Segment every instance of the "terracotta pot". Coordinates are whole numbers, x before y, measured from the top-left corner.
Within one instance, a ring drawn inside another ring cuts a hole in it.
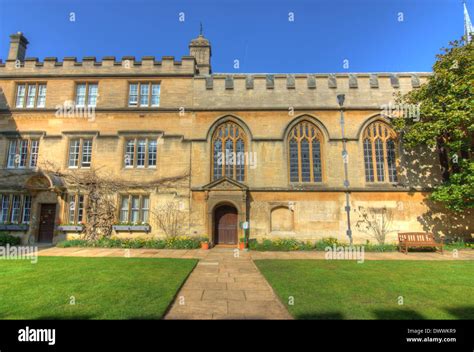
[[[209,248],[209,243],[207,242],[202,242],[201,245],[201,249],[208,250]]]
[[[244,250],[245,248],[245,242],[240,242],[239,244],[239,248],[240,250]]]

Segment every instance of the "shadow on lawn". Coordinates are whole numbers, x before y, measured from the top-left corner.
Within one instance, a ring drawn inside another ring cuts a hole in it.
[[[406,320],[423,320],[426,318],[414,310],[373,310],[374,318],[380,320],[395,320],[399,319]],[[301,314],[297,315],[296,319],[311,320],[341,320],[346,319],[342,313],[338,312],[316,313]],[[350,318],[353,319],[361,319],[359,318]]]
[[[450,308],[446,308],[445,310],[458,319],[467,319],[471,320],[474,319],[474,306],[464,306],[462,307]]]
[[[96,317],[89,315],[76,315],[72,316],[42,316],[34,318],[36,320],[88,320],[97,319]]]
[[[121,319],[113,319],[107,318],[103,319],[96,316],[90,315],[75,315],[73,316],[43,316],[35,318],[33,319],[40,320],[157,320],[162,319],[162,317],[152,316],[153,315],[135,316],[130,316],[124,317]]]
[[[385,319],[394,320],[400,319],[407,320],[422,320],[426,319],[424,316],[413,310],[406,310],[396,309],[390,310],[387,309],[383,310],[373,310],[376,319],[380,319],[381,320]]]
[[[296,317],[297,319],[308,320],[343,320],[345,316],[341,313],[337,312],[328,312],[326,313],[316,313],[300,314]]]

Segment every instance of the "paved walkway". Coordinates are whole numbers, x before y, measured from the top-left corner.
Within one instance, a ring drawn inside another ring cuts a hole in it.
[[[110,248],[62,248],[54,247],[43,249],[39,248],[38,255],[41,256],[63,256],[86,257],[139,257],[162,258],[172,258],[195,259],[201,259],[207,256],[210,251],[197,249],[188,250],[182,249],[132,249]]]
[[[209,251],[207,256],[201,260],[177,295],[165,319],[291,319],[290,314],[279,300],[271,287],[254,264],[249,253],[232,249],[216,248]]]
[[[186,258],[203,259],[208,257],[213,253],[217,251],[227,251],[232,252],[232,249],[224,249],[215,248],[211,250],[192,249],[190,250],[156,249],[131,249],[109,248],[61,248],[54,247],[50,248],[39,248],[38,256],[67,256],[90,257],[122,257],[126,256],[133,257],[179,258]],[[387,252],[383,253],[375,252],[364,252],[364,260],[474,260],[474,250],[468,249],[458,251],[456,256],[453,252],[445,250],[444,254],[432,252],[409,252],[408,255],[397,252]],[[255,251],[245,252],[239,251],[242,257],[249,256],[252,260],[267,259],[305,259],[320,260],[325,259],[325,252],[315,251],[272,252],[261,252]]]

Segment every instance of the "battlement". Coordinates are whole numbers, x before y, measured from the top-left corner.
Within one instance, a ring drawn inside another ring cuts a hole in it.
[[[342,93],[346,95],[347,106],[372,107],[378,108],[382,105],[393,102],[395,93],[399,92],[403,94],[423,84],[432,73],[426,72],[412,73],[408,72],[392,73],[380,72],[382,73],[348,73],[326,74],[236,74],[222,73],[205,76],[199,76],[194,79],[195,106],[219,108],[229,106],[240,108],[245,106],[258,106],[264,108],[312,107],[317,106],[329,108],[337,107],[336,95]]]
[[[85,57],[79,62],[76,57],[65,57],[61,62],[55,57],[47,57],[42,62],[35,58],[26,58],[24,61],[9,59],[4,62],[0,62],[0,77],[18,77],[33,76],[37,77],[54,75],[55,76],[132,76],[134,75],[165,76],[181,75],[186,76],[194,76],[196,72],[196,61],[194,57],[188,56],[182,57],[180,62],[171,56],[163,56],[161,60],[157,61],[154,56],[147,56],[143,57],[139,60],[132,56],[126,56],[117,61],[115,57],[111,56],[105,56],[100,62],[94,57]]]
[[[254,89],[255,81],[263,83],[267,89],[282,88],[283,86],[287,89],[296,89],[296,82],[298,81],[301,88],[305,87],[309,89],[326,88],[336,89],[340,86],[346,86],[352,89],[359,88],[359,80],[364,83],[367,82],[370,88],[380,88],[379,80],[387,81],[394,90],[400,88],[400,78],[404,79],[409,78],[412,88],[419,88],[422,80],[431,75],[431,72],[382,72],[380,73],[358,73],[298,74],[264,74],[260,73],[250,74],[241,74],[223,73],[215,74],[197,78],[205,81],[206,89],[214,89],[214,82],[216,79],[216,87],[223,86],[227,90],[233,90],[235,80],[245,80],[245,89]]]

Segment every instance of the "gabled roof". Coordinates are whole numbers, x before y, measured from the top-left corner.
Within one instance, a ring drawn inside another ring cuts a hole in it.
[[[231,189],[240,190],[248,190],[248,186],[231,178],[225,177],[220,178],[220,179],[213,181],[208,184],[203,186],[202,189],[207,190],[233,190]]]

